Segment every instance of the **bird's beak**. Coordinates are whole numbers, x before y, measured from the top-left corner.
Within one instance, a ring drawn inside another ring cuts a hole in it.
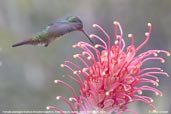
[[[86,32],[82,29],[80,31],[88,38],[90,42],[94,45],[94,43]]]

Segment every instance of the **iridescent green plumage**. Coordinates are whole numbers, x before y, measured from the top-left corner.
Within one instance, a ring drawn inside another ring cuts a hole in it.
[[[73,16],[70,16],[63,20],[48,24],[42,31],[38,33],[30,39],[24,41],[16,44],[12,45],[12,47],[16,47],[17,46],[29,44],[32,45],[38,45],[40,44],[45,46],[46,48],[49,44],[50,43],[56,39],[57,39],[61,36],[67,33],[74,31],[80,31],[84,33],[89,39],[92,43],[93,43],[89,37],[85,32],[83,29],[83,24],[81,20],[77,17]]]

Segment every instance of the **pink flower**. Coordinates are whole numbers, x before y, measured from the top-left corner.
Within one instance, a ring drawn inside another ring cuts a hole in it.
[[[163,75],[168,76],[168,74],[158,67],[142,68],[142,66],[145,62],[155,60],[159,60],[163,63],[166,61],[162,58],[158,57],[158,53],[163,53],[170,57],[170,52],[163,50],[149,50],[141,54],[137,55],[137,53],[149,40],[152,28],[152,24],[148,23],[149,30],[146,34],[145,32],[146,40],[137,47],[135,47],[134,42],[134,37],[131,33],[127,36],[131,38],[132,42],[124,51],[126,45],[123,38],[123,34],[122,29],[119,22],[114,22],[114,42],[111,46],[111,37],[107,34],[103,28],[96,24],[93,25],[93,27],[97,28],[106,36],[107,44],[103,39],[98,36],[94,34],[90,35],[90,38],[94,38],[101,43],[94,46],[85,42],[79,42],[72,47],[82,49],[82,54],[76,54],[72,57],[76,58],[82,62],[84,66],[83,68],[72,62],[68,61],[61,65],[61,67],[64,67],[73,72],[74,76],[68,75],[68,77],[79,85],[80,89],[79,95],[72,86],[65,82],[60,80],[55,80],[55,83],[60,83],[64,85],[70,89],[73,95],[69,100],[61,96],[57,96],[57,98],[62,100],[71,108],[72,113],[76,113],[86,114],[90,113],[97,114],[109,114],[113,112],[120,114],[124,112],[132,112],[133,114],[137,114],[136,112],[128,109],[128,104],[136,102],[143,102],[151,107],[154,112],[157,108],[152,104],[153,100],[151,97],[145,96],[143,95],[143,91],[149,91],[153,92],[157,95],[162,96],[162,92],[155,88],[153,85],[158,86],[159,78],[155,75]],[[56,107],[52,106],[48,106],[47,109],[54,109],[62,113],[66,113]],[[103,49],[99,52],[98,48]]]

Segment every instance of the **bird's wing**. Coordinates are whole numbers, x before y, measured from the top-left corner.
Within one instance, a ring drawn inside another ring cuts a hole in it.
[[[51,25],[48,30],[48,34],[55,37],[58,37],[67,33],[77,30],[82,29],[82,25],[78,23],[61,23],[63,24],[59,23],[54,23],[56,24]]]

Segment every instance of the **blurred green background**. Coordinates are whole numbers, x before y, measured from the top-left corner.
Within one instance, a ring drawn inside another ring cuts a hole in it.
[[[153,26],[152,35],[148,44],[139,52],[151,49],[160,49],[171,50],[171,27],[171,0],[83,0],[17,0],[0,0],[0,67],[0,111],[9,110],[30,110],[39,111],[46,110],[46,105],[53,105],[61,108],[67,111],[68,107],[63,102],[55,100],[56,95],[61,95],[65,97],[71,96],[71,92],[63,86],[54,84],[52,80],[59,79],[67,81],[78,90],[77,85],[65,77],[62,76],[68,72],[64,69],[60,68],[60,64],[67,60],[75,61],[72,57],[72,55],[79,52],[79,50],[71,48],[72,45],[79,41],[83,40],[89,42],[81,33],[75,32],[65,35],[59,40],[53,43],[47,48],[35,46],[25,46],[14,48],[10,46],[19,41],[26,39],[42,29],[49,23],[66,17],[72,15],[80,17],[84,23],[84,29],[90,34],[92,33],[101,34],[97,32],[99,31],[92,28],[92,24],[96,23],[102,26],[113,37],[113,21],[118,20],[121,24],[123,28],[125,38],[127,45],[130,43],[130,39],[126,37],[128,33],[133,33],[135,37],[136,46],[145,40],[144,33],[148,30],[147,23],[151,22]],[[161,78],[158,89],[162,91],[164,95],[163,97],[156,96],[152,93],[145,93],[155,98],[155,102],[154,103],[157,107],[159,111],[165,111],[169,114],[171,113],[171,104],[170,100],[171,92],[171,79],[163,76],[158,76]],[[167,59],[165,64],[161,64],[160,62],[151,62],[145,64],[144,66],[158,66],[162,68],[170,74],[171,74],[171,67],[170,63],[171,61],[170,57],[162,56]],[[142,103],[136,103],[129,106],[134,110],[135,110],[140,114],[147,114],[150,109],[150,107]]]

